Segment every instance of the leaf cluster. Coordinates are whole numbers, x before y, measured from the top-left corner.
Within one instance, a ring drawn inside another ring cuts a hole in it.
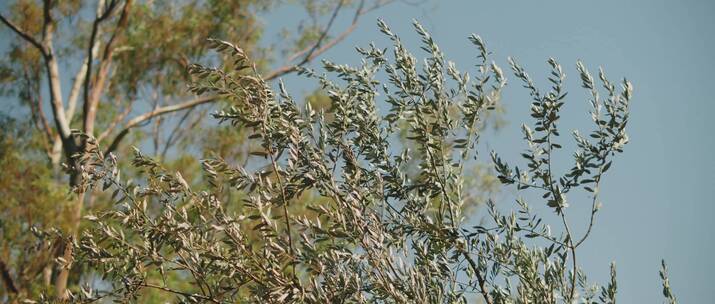
[[[145,172],[146,180],[141,184],[124,181],[116,168],[116,158],[94,147],[82,160],[84,187],[102,186],[113,191],[114,210],[85,217],[95,223],[76,243],[75,263],[85,263],[101,274],[111,289],[83,288],[73,296],[76,301],[93,301],[103,297],[123,301],[135,300],[143,290],[157,290],[186,303],[233,303],[237,302],[290,303],[466,303],[480,297],[485,303],[614,303],[617,289],[614,266],[610,283],[603,287],[590,283],[576,262],[577,247],[588,237],[598,206],[598,184],[611,165],[611,157],[628,141],[625,131],[632,88],[625,80],[620,92],[600,73],[608,98],[601,101],[591,76],[581,63],[577,65],[584,87],[592,92],[592,117],[596,127],[588,140],[575,133],[578,149],[574,154],[575,166],[562,177],[556,177],[551,165],[559,134],[558,119],[566,98],[562,67],[550,58],[552,89],[542,95],[528,75],[514,60],[510,60],[513,72],[531,93],[534,128],[523,126],[528,170],[512,167],[492,152],[492,159],[502,183],[543,193],[544,204],[554,209],[562,221],[556,233],[523,199],[517,200],[517,209],[506,214],[489,202],[489,223],[472,227],[465,222],[465,166],[476,154],[480,125],[487,113],[493,110],[507,81],[502,69],[488,59],[490,54],[480,36],[469,37],[478,55],[477,73],[473,77],[448,62],[430,34],[417,22],[413,23],[426,55],[420,63],[382,20],[377,27],[393,42],[389,52],[374,45],[356,49],[363,59],[360,66],[355,67],[323,61],[327,75],[303,68],[300,73],[318,81],[330,99],[330,107],[314,110],[309,102],[301,105],[281,85],[275,91],[262,79],[242,48],[226,41],[210,40],[211,48],[234,59],[231,71],[192,64],[193,92],[219,94],[233,104],[213,117],[250,133],[249,140],[254,142],[250,165],[231,164],[220,158],[202,160],[203,171],[212,186],[198,191],[189,185],[179,173],[171,173],[155,160],[136,150],[133,165]],[[566,216],[568,192],[580,187],[592,194],[593,206],[588,232],[579,238],[571,232]],[[241,213],[227,211],[216,193],[224,186],[243,192]],[[421,158],[410,163],[408,150],[393,146],[391,139],[405,125],[410,146],[419,149]],[[288,210],[306,192],[317,193],[323,201],[301,201],[309,212],[298,215]],[[189,286],[165,279],[170,275],[184,277]],[[664,272],[664,294],[673,298]],[[405,174],[415,163],[418,175]]]

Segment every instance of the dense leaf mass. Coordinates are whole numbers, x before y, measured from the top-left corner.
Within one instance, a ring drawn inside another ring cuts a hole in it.
[[[510,59],[511,70],[530,92],[532,124],[523,126],[526,168],[513,167],[493,152],[490,156],[501,183],[541,194],[545,203],[560,221],[550,224],[532,211],[525,199],[518,199],[516,209],[504,214],[491,201],[487,205],[491,220],[477,226],[470,225],[464,211],[466,198],[473,189],[465,189],[464,167],[474,163],[483,118],[496,106],[507,81],[502,69],[488,59],[490,54],[480,36],[470,36],[478,58],[476,75],[461,72],[446,59],[425,28],[414,22],[427,57],[420,61],[404,47],[399,37],[381,20],[377,26],[393,43],[390,53],[373,45],[356,49],[364,60],[356,67],[324,61],[325,76],[304,68],[301,74],[317,80],[329,95],[330,107],[318,110],[294,100],[282,86],[275,92],[260,76],[242,49],[226,41],[210,40],[211,48],[234,59],[233,71],[194,65],[188,69],[194,80],[191,90],[197,94],[219,94],[231,102],[232,106],[214,114],[217,119],[248,131],[254,144],[251,159],[244,167],[218,158],[202,160],[203,171],[211,186],[201,190],[190,187],[180,173],[167,170],[158,162],[136,150],[132,164],[145,172],[144,180],[134,182],[122,180],[115,155],[104,155],[89,137],[90,151],[77,160],[84,170],[82,187],[101,187],[111,192],[116,207],[107,212],[84,217],[95,223],[76,240],[74,260],[65,263],[84,263],[100,274],[105,288],[84,288],[73,295],[75,301],[92,301],[102,298],[130,301],[146,290],[157,290],[182,302],[221,303],[465,303],[479,300],[485,303],[616,303],[615,265],[611,270],[611,281],[602,286],[590,284],[576,262],[577,249],[587,239],[600,205],[598,198],[600,181],[628,140],[625,130],[633,87],[625,79],[618,88],[600,71],[598,84],[580,61],[577,67],[584,88],[589,91],[594,130],[586,136],[573,132],[577,149],[573,155],[573,167],[562,175],[552,170],[553,154],[558,148],[560,110],[566,101],[565,75],[557,61],[549,59],[551,88],[542,92],[518,63]],[[584,189],[591,199],[592,210],[585,235],[576,235],[570,228],[567,216],[569,193]],[[216,194],[226,187],[242,193],[240,210],[228,212]],[[295,216],[288,207],[306,194],[313,194],[316,200],[300,200],[308,211]],[[663,269],[664,294],[675,303]],[[406,143],[395,144],[395,135],[406,131]],[[182,285],[167,277],[184,277]]]

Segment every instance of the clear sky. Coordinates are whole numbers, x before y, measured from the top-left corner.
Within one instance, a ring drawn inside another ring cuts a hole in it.
[[[642,0],[636,1],[513,0],[491,1],[455,0],[426,2],[419,6],[397,3],[364,17],[351,37],[322,56],[338,63],[358,64],[353,46],[365,46],[373,40],[381,47],[389,47],[375,26],[376,17],[382,18],[410,45],[414,46],[418,39],[412,30],[411,19],[417,19],[430,31],[449,59],[455,61],[462,72],[472,68],[477,54],[466,38],[471,33],[481,34],[499,65],[507,71],[506,56],[516,57],[541,87],[547,87],[548,66],[545,61],[551,56],[560,61],[570,79],[567,83],[570,93],[563,115],[563,128],[590,131],[586,91],[580,88],[575,63],[580,58],[594,73],[602,65],[612,82],[626,76],[635,86],[629,128],[630,142],[624,154],[618,155],[602,186],[603,208],[599,214],[594,233],[578,254],[586,272],[594,281],[606,282],[609,262],[615,261],[618,268],[619,301],[623,303],[661,303],[662,299],[658,270],[661,257],[669,263],[672,286],[681,303],[710,303],[715,292],[710,284],[715,268],[715,230],[712,219],[715,215],[713,196],[715,162],[710,154],[715,147],[713,115],[715,109],[713,77],[715,40],[715,2]],[[512,76],[503,101],[507,109],[509,126],[484,140],[507,159],[515,161],[524,147],[519,129],[521,122],[528,121],[529,95]],[[264,21],[273,27],[294,20],[301,12],[289,7],[264,16]],[[584,200],[571,201],[573,226],[586,226],[588,202]],[[294,77],[286,77],[287,87],[296,94],[312,85]],[[500,203],[509,208],[514,196],[508,193],[501,195]],[[336,29],[349,23],[347,12]],[[561,159],[571,162],[568,150]],[[275,33],[267,32],[267,39],[275,38]],[[563,136],[561,142],[571,141],[568,136]]]

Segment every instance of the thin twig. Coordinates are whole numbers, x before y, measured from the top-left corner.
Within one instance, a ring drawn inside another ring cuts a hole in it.
[[[149,283],[143,283],[138,286],[152,288],[179,295],[186,297],[195,298],[212,302],[213,303],[219,303],[221,302],[211,297],[201,295],[197,294],[189,293],[176,290],[163,286],[156,285]]]
[[[493,302],[489,296],[488,291],[486,287],[486,281],[485,279],[479,270],[477,264],[471,257],[467,251],[462,250],[461,252],[470,265],[474,271],[475,275],[477,276],[477,280],[480,288],[480,292],[484,299],[487,304],[492,304]]]
[[[333,11],[332,15],[324,29],[321,31],[321,35],[317,41],[311,46],[313,47],[306,48],[301,51],[296,53],[288,58],[287,61],[290,62],[301,56],[306,53],[308,53],[300,63],[303,63],[319,48],[321,43],[327,36],[332,26],[334,21],[345,2],[345,0],[341,0]]]
[[[299,63],[295,65],[284,65],[268,73],[263,79],[267,81],[280,77],[284,75],[298,70],[302,66],[306,64],[322,54],[343,40],[353,32],[356,28],[360,17],[369,12],[393,2],[394,1],[387,1],[383,2],[379,1],[374,5],[366,9],[364,7],[364,0],[362,0],[353,17],[351,25],[336,37],[320,47],[316,48]],[[290,57],[296,56],[294,55]]]

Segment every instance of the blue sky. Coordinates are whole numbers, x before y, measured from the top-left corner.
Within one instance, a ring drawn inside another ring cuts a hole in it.
[[[415,43],[419,41],[412,29],[411,20],[416,18],[429,30],[448,58],[456,62],[461,71],[472,69],[477,54],[466,38],[471,32],[481,35],[494,55],[493,59],[507,71],[507,56],[517,58],[539,85],[546,88],[549,69],[545,61],[552,56],[562,64],[569,79],[567,83],[570,93],[562,116],[564,129],[590,130],[586,90],[580,89],[575,63],[580,58],[594,74],[601,65],[613,82],[626,76],[635,86],[628,132],[631,140],[623,154],[617,156],[601,187],[603,207],[599,213],[594,233],[580,250],[579,259],[593,281],[606,282],[609,262],[615,261],[618,267],[619,301],[626,303],[662,303],[658,270],[661,257],[668,261],[673,289],[682,303],[706,303],[712,301],[713,291],[709,284],[715,265],[715,229],[711,218],[715,215],[713,196],[715,162],[710,154],[715,145],[712,115],[715,111],[713,76],[715,61],[712,56],[715,45],[715,2],[642,0],[638,1],[511,1],[453,1],[428,1],[418,6],[396,3],[364,17],[358,29],[345,41],[322,56],[338,63],[358,64],[354,46],[365,46],[374,40],[381,47],[389,47],[375,26],[375,19],[382,17],[416,54],[420,53]],[[520,123],[528,121],[529,95],[512,76],[502,101],[507,109],[508,126],[497,133],[485,137],[485,141],[508,160],[516,161],[524,147],[519,129]],[[294,7],[285,7],[263,17],[273,30],[283,23],[290,24],[301,15]],[[569,212],[572,226],[586,226],[589,201],[575,199]],[[295,77],[285,77],[286,85],[294,93],[304,92],[313,87],[311,83]],[[511,206],[516,193],[507,191],[498,198],[505,208]],[[561,154],[563,168],[570,163],[570,151]],[[347,12],[336,26],[338,30],[349,22]],[[276,37],[276,33],[268,31],[267,42]],[[563,136],[561,142],[570,142],[569,136]],[[540,201],[532,200],[531,205],[538,205]]]

